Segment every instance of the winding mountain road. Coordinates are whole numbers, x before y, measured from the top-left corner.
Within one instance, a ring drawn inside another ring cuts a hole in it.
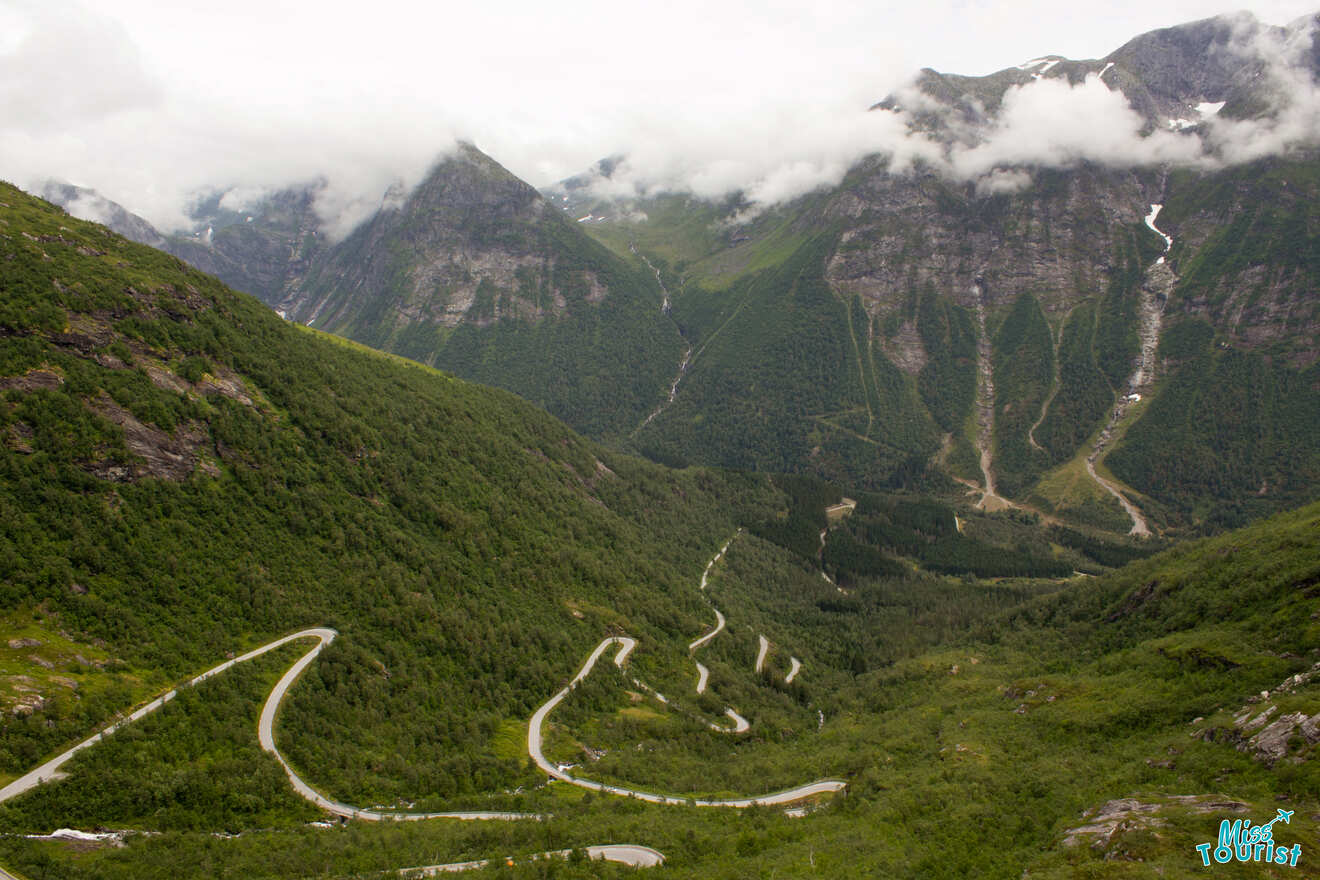
[[[790,803],[820,794],[837,792],[847,787],[845,781],[834,779],[820,780],[790,789],[760,796],[722,799],[716,798],[686,798],[670,796],[603,783],[574,776],[559,768],[544,756],[542,727],[550,713],[592,670],[602,655],[613,645],[620,645],[613,662],[620,669],[637,644],[631,637],[615,636],[604,639],[592,652],[569,684],[549,699],[532,715],[529,726],[527,744],[529,754],[540,769],[551,777],[588,790],[634,798],[651,803],[681,806],[690,805],[709,807],[742,808],[761,805],[770,806]],[[737,724],[740,717],[730,710],[725,710]]]
[[[728,728],[722,727],[714,723],[709,723],[709,727],[717,732],[738,734],[745,732],[750,729],[750,722],[733,709],[726,706],[725,711],[726,716],[730,718],[733,723],[733,728]]]
[[[761,634],[758,637],[758,652],[755,664],[755,671],[759,674],[764,670],[768,652],[771,644],[765,635]],[[785,683],[792,683],[802,668],[802,662],[797,658],[790,655],[790,670],[784,679]]]
[[[712,609],[715,611],[717,622],[715,629],[689,644],[689,650],[694,651],[707,643],[717,635],[725,628],[726,622],[724,615],[717,609]]]
[[[220,664],[189,680],[185,686],[194,686],[239,664],[256,658],[296,640],[314,637],[318,643],[293,664],[278,681],[268,696],[258,722],[258,739],[262,749],[272,754],[281,765],[297,794],[335,816],[372,821],[391,820],[410,821],[441,818],[468,820],[498,820],[539,819],[539,814],[483,811],[437,812],[433,813],[385,812],[367,810],[330,800],[305,783],[291,768],[274,743],[273,729],[278,710],[290,687],[323,649],[337,637],[337,631],[327,628],[310,628],[282,637]],[[62,778],[59,768],[78,752],[95,744],[121,728],[150,714],[175,698],[180,691],[176,688],[157,698],[0,789],[0,804],[43,783]]]
[[[705,590],[708,584],[708,579],[710,572],[713,567],[723,556],[732,542],[742,530],[741,527],[722,547],[720,551],[709,561],[703,573],[700,584],[700,589]]]
[[[790,670],[785,679],[785,683],[792,683],[803,666],[798,658],[790,656]]]
[[[279,751],[274,742],[273,727],[280,703],[285,699],[288,690],[306,668],[338,634],[332,629],[318,628],[304,631],[281,641],[285,642],[298,637],[313,636],[318,638],[318,643],[290,667],[273,688],[263,707],[258,726],[258,738],[262,749],[273,755],[283,768],[293,787],[300,796],[327,812],[337,816],[368,821],[417,821],[430,819],[501,820],[540,819],[539,814],[489,811],[428,812],[384,812],[363,809],[331,800],[312,788],[298,776]]]
[[[663,854],[651,848],[637,845],[613,844],[586,847],[585,851],[588,858],[594,861],[600,860],[616,862],[633,867],[653,867],[663,864],[665,859]],[[480,860],[400,869],[397,873],[413,878],[432,877],[445,873],[452,873],[482,869],[493,863],[493,859]],[[527,860],[536,861],[552,859],[568,859],[572,853],[572,849],[541,853]]]
[[[58,769],[78,752],[95,744],[119,729],[152,713],[177,696],[179,689],[175,688],[153,700],[114,723],[0,789],[0,804],[40,784],[64,777]],[[194,686],[239,664],[255,658],[295,640],[311,637],[318,638],[318,645],[294,667],[299,672],[323,647],[334,639],[337,634],[333,629],[315,628],[300,631],[273,641],[220,664],[189,680],[184,686]],[[283,679],[276,687],[282,697],[292,680],[286,673],[287,684]],[[274,711],[268,699],[267,706],[273,718]],[[263,722],[267,714],[263,709]]]
[[[696,686],[696,693],[699,695],[704,693],[708,682],[709,672],[708,668],[699,662],[695,663],[698,673],[698,680]]]
[[[338,802],[324,796],[298,776],[279,750],[273,736],[279,708],[299,676],[339,634],[331,628],[314,627],[286,635],[219,664],[187,681],[184,687],[196,685],[231,668],[297,640],[316,639],[316,644],[294,662],[275,684],[262,707],[257,727],[259,745],[279,762],[296,793],[325,812],[342,818],[366,821],[415,821],[432,819],[495,820],[541,819],[540,814],[490,811],[419,812],[369,810]],[[540,769],[552,777],[590,790],[636,798],[651,803],[735,808],[785,804],[846,789],[846,781],[825,779],[770,794],[739,798],[680,798],[600,783],[572,776],[549,762],[542,752],[542,728],[551,711],[590,673],[601,656],[614,644],[620,646],[612,662],[621,669],[637,642],[626,635],[606,638],[592,652],[569,684],[539,707],[530,720],[527,743],[528,753]],[[82,749],[89,748],[123,727],[154,712],[179,695],[175,687],[0,789],[0,804],[39,785],[65,777],[60,768]],[[650,848],[632,845],[611,844],[587,847],[588,856],[645,868],[663,863],[664,855]],[[426,876],[484,867],[488,860],[402,869],[398,872]],[[708,726],[720,732],[742,733],[750,728],[749,722],[730,707],[724,712],[734,724],[731,730],[712,723]],[[716,608],[717,628],[689,645],[690,650],[698,649],[725,628],[725,618]],[[704,591],[710,570],[727,550],[732,537],[708,564],[700,582]],[[699,662],[697,693],[703,693],[709,671]],[[792,657],[793,668],[786,680],[791,681],[802,665]],[[0,867],[0,880],[13,880],[12,876]],[[760,667],[767,644],[762,636],[762,655],[757,659]],[[541,855],[545,857],[567,855],[569,850]]]
[[[708,727],[717,732],[735,734],[743,733],[751,728],[748,720],[731,707],[725,707],[725,713],[733,723],[731,729],[712,722],[706,722]],[[726,622],[725,617],[708,598],[706,600],[716,615],[717,623],[715,629],[689,644],[689,651],[694,652],[712,639],[725,628]],[[729,546],[742,530],[740,528],[722,547],[708,563],[703,573],[699,589],[705,592],[711,570],[727,551]],[[709,670],[704,664],[694,660],[698,674],[696,692],[699,696],[704,693],[708,684]]]

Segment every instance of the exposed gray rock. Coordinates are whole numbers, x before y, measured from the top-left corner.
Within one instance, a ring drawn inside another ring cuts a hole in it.
[[[198,391],[204,395],[218,395],[229,398],[247,407],[251,407],[255,405],[240,377],[231,371],[220,368],[220,375],[204,377],[196,386]]]
[[[1303,736],[1309,744],[1314,744],[1320,741],[1320,713],[1317,714],[1301,722],[1300,727]]]
[[[63,208],[75,217],[103,224],[116,233],[137,242],[158,248],[165,242],[165,238],[151,223],[91,189],[52,181],[47,183],[36,193],[43,198]]]
[[[1105,846],[1118,833],[1125,830],[1163,826],[1168,822],[1154,816],[1161,808],[1160,804],[1144,803],[1132,798],[1110,800],[1097,809],[1087,811],[1082,817],[1090,820],[1087,824],[1065,831],[1064,846],[1075,846],[1088,841],[1094,846]]]
[[[1187,812],[1202,814],[1247,813],[1250,809],[1248,805],[1216,794],[1160,796],[1158,801],[1144,801],[1133,798],[1111,800],[1099,807],[1088,810],[1082,814],[1087,823],[1065,831],[1065,846],[1076,846],[1086,842],[1099,849],[1107,847],[1117,835],[1128,830],[1158,828],[1167,825],[1167,820],[1158,814],[1171,808],[1178,813]]]
[[[1247,733],[1255,730],[1261,727],[1278,708],[1271,705],[1254,718],[1244,723],[1239,722],[1243,733]]]
[[[1266,727],[1250,739],[1247,744],[1255,753],[1255,757],[1271,765],[1289,753],[1289,740],[1300,724],[1308,719],[1302,712],[1282,716],[1278,720]]]
[[[0,378],[0,391],[9,390],[17,390],[29,392],[39,390],[53,390],[60,387],[63,383],[63,378],[51,370],[37,369],[20,376]]]
[[[353,336],[381,338],[413,325],[453,328],[461,324],[488,325],[505,316],[533,321],[564,313],[574,297],[596,304],[606,297],[607,289],[593,272],[559,267],[555,231],[568,222],[537,191],[473,147],[464,143],[454,155],[442,159],[412,194],[403,194],[325,254],[277,304],[290,319]],[[397,256],[406,249],[406,260]]]
[[[835,195],[824,212],[832,221],[845,220],[849,227],[828,267],[828,278],[836,289],[860,294],[873,314],[884,315],[904,307],[911,291],[934,290],[972,310],[979,302],[974,290],[979,284],[989,308],[1011,304],[1022,292],[1034,292],[1048,314],[1061,313],[1105,289],[1118,241],[1143,219],[1159,181],[1149,175],[1087,167],[1068,173],[1040,171],[1036,183],[1017,195],[979,198],[971,184],[956,184],[933,174],[891,174],[886,164],[876,164],[855,185]]]
[[[204,426],[191,422],[179,425],[171,435],[155,427],[144,424],[103,392],[88,404],[91,409],[122,428],[127,449],[140,459],[131,463],[128,467],[111,463],[97,463],[92,466],[93,471],[104,478],[114,480],[129,480],[152,476],[178,482],[185,479],[197,469],[200,457],[199,451],[209,443],[210,437]]]
[[[172,235],[161,247],[238,290],[252,294],[272,306],[277,304],[301,283],[315,258],[329,246],[320,219],[315,210],[316,199],[324,185],[323,180],[309,184],[290,187],[272,194],[240,216],[220,209],[218,199],[195,215],[195,219],[204,229],[193,235]]]

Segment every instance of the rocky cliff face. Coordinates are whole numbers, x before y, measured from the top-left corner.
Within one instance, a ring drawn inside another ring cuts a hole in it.
[[[1307,437],[1309,417],[1300,414],[1315,397],[1314,370],[1320,351],[1320,257],[1311,234],[1320,222],[1320,163],[1311,155],[1300,154],[1214,171],[1117,170],[1088,165],[1068,170],[1029,169],[1030,181],[1019,192],[990,195],[934,174],[891,175],[879,164],[833,195],[822,217],[843,229],[825,270],[832,289],[858,298],[871,320],[867,329],[876,350],[916,382],[931,413],[952,433],[954,476],[1063,514],[1098,504],[1085,518],[1119,528],[1099,510],[1117,503],[1142,533],[1149,527],[1143,509],[1161,509],[1166,524],[1196,505],[1198,491],[1241,499],[1252,510],[1309,498],[1316,444],[1287,438]],[[959,430],[971,392],[967,373],[939,366],[957,358],[946,335],[932,334],[920,303],[931,296],[980,319],[976,428]],[[1070,458],[1083,453],[1091,469],[1109,454],[1123,485],[1098,474],[1091,479],[1104,493],[1080,502],[1074,489],[1060,490]],[[1044,323],[1027,332],[1028,314],[1037,308]],[[941,399],[961,401],[940,419]]]
[[[833,298],[819,298],[816,310],[855,309],[832,327],[776,336],[774,328],[799,312],[772,308],[776,278],[748,276],[733,298],[693,280],[676,299],[676,312],[698,343],[673,405],[641,434],[642,447],[673,458],[731,464],[747,460],[745,446],[776,451],[765,464],[845,479],[895,479],[925,450],[931,464],[970,486],[986,508],[1023,504],[1077,521],[1144,534],[1157,529],[1205,516],[1226,522],[1315,495],[1317,445],[1306,440],[1315,390],[1320,253],[1313,247],[1320,164],[1304,150],[1246,164],[1209,161],[1183,169],[1156,161],[1062,159],[1057,168],[1009,161],[970,182],[959,175],[957,157],[999,136],[1010,90],[1044,80],[1121,92],[1144,136],[1177,130],[1214,139],[1212,117],[1261,122],[1265,132],[1289,121],[1277,63],[1288,62],[1288,75],[1304,78],[1318,70],[1306,20],[1280,30],[1237,15],[1143,34],[1103,59],[1076,62],[1049,55],[982,78],[927,72],[876,107],[906,112],[913,135],[931,141],[946,159],[894,170],[885,156],[863,161],[834,191],[789,205],[797,230],[831,230],[822,275]],[[852,388],[832,399],[824,381],[784,383],[785,415],[764,431],[754,410],[732,425],[727,393],[736,368],[749,364],[748,394],[774,395],[773,377],[817,336],[800,369],[848,378]],[[736,450],[701,431],[716,418],[744,441]],[[1223,508],[1204,506],[1209,497],[1231,501]]]
[[[1159,175],[1146,172],[1085,167],[1071,172],[1035,171],[1031,185],[1016,195],[978,196],[972,185],[952,182],[933,173],[897,176],[879,168],[833,198],[824,215],[846,226],[827,268],[827,279],[839,291],[860,296],[871,314],[880,319],[903,312],[914,291],[937,293],[966,308],[975,308],[980,301],[993,308],[1008,304],[1025,292],[1035,296],[1049,315],[1062,314],[1084,299],[1103,291],[1116,265],[1115,255],[1159,196]]]
[[[465,322],[484,327],[504,317],[533,321],[565,313],[570,298],[599,303],[609,292],[596,271],[574,265],[555,249],[565,223],[535,190],[470,145],[461,145],[456,155],[443,159],[412,194],[391,201],[344,242],[334,247],[280,304],[290,318],[325,329],[368,337],[386,345],[394,334],[422,324],[451,329]]]
[[[285,317],[490,384],[510,389],[550,410],[580,430],[601,437],[630,431],[663,401],[684,349],[676,327],[662,309],[666,297],[653,270],[611,254],[532,188],[471,145],[460,145],[454,154],[442,159],[413,192],[390,191],[377,213],[340,243],[328,243],[315,210],[319,184],[280,191],[239,214],[223,207],[224,199],[212,196],[194,211],[199,227],[194,234],[165,237],[120,208],[114,215],[121,230],[158,246],[276,308]],[[110,208],[97,202],[99,219],[111,219]],[[89,198],[71,188],[68,200]]]
[[[663,293],[653,273],[608,252],[532,188],[471,145],[460,145],[454,154],[441,160],[414,192],[390,194],[379,212],[343,241],[324,251],[278,304],[288,318],[513,391],[540,404],[584,432],[607,437],[628,431],[662,401],[683,347],[672,322],[662,313]]]
[[[1224,335],[1226,344],[1275,357],[1297,370],[1308,368],[1320,361],[1320,304],[1315,293],[1320,283],[1320,252],[1314,235],[1320,220],[1320,160],[1314,155],[1300,155],[1284,159],[1270,159],[1211,175],[1173,174],[1165,221],[1178,243],[1170,258],[1182,268],[1183,279],[1170,302],[1171,315],[1205,319]]]
[[[1009,89],[1044,79],[1079,84],[1091,76],[1100,77],[1107,87],[1121,91],[1128,104],[1147,121],[1148,128],[1187,129],[1217,114],[1240,119],[1277,112],[1279,95],[1268,73],[1271,65],[1284,60],[1298,69],[1320,72],[1320,49],[1309,36],[1317,17],[1304,17],[1284,28],[1265,25],[1246,12],[1202,20],[1141,34],[1102,59],[1072,60],[1049,54],[987,76],[970,77],[924,69],[908,87],[886,97],[875,108],[905,108],[913,119],[915,128],[947,142],[975,142],[985,126],[994,120]]]
[[[1283,28],[1264,25],[1245,11],[1159,30],[1138,36],[1105,58],[1117,66],[1117,80],[1132,106],[1156,123],[1172,120],[1196,121],[1206,112],[1233,118],[1247,118],[1275,112],[1279,98],[1267,70],[1273,63],[1284,60],[1314,74],[1320,71],[1320,49],[1310,37],[1317,16],[1306,16]],[[1223,105],[1222,109],[1195,109],[1204,102]]]
[[[1130,104],[1156,125],[1171,119],[1198,119],[1194,108],[1203,102],[1215,103],[1227,100],[1258,76],[1263,65],[1260,60],[1248,61],[1242,52],[1234,50],[1235,41],[1241,42],[1270,29],[1263,27],[1249,15],[1219,17],[1150,32],[1135,38],[1105,58],[1118,69],[1113,81],[1122,89]]]
[[[105,198],[93,189],[52,181],[42,186],[35,194],[63,208],[77,218],[103,224],[118,234],[133,241],[155,247],[162,247],[166,238],[145,219],[129,211],[117,203]]]
[[[740,195],[718,205],[672,194],[616,203],[597,198],[593,183],[616,174],[617,156],[541,195],[469,144],[442,160],[412,193],[389,193],[375,216],[333,247],[321,241],[309,190],[277,196],[253,216],[165,246],[304,323],[515,391],[595,436],[623,438],[660,460],[815,473],[866,486],[905,482],[933,468],[974,489],[983,507],[1017,505],[1137,533],[1205,514],[1205,497],[1243,501],[1236,514],[1305,500],[1320,483],[1320,450],[1313,418],[1320,350],[1319,159],[1303,135],[1316,133],[1297,84],[1320,72],[1314,17],[1277,29],[1240,14],[1142,34],[1102,59],[1037,58],[985,77],[926,72],[875,107],[903,112],[923,158],[914,165],[876,155],[854,166],[841,185],[775,208],[748,222]],[[1254,163],[1228,153],[1220,136],[1246,126],[1264,138],[1291,132],[1289,148]],[[1088,114],[1095,107],[1128,127],[1112,142]],[[1054,153],[1022,152],[1012,141],[1019,135],[1053,144]],[[1019,132],[1016,112],[1031,99],[1046,102]],[[1067,132],[1054,141],[1058,108],[1071,109]]]
[[[197,229],[194,233],[180,232],[167,235],[156,229],[151,223],[91,189],[51,181],[36,193],[77,217],[102,224],[128,239],[169,252],[234,288],[251,294],[271,305],[278,305],[298,284],[324,246],[320,222],[313,207],[321,184],[294,187],[279,191],[240,213],[220,209],[218,196],[193,212]]]
[[[321,221],[313,209],[321,184],[312,184],[278,191],[237,216],[200,214],[199,225],[205,225],[196,235],[171,235],[162,248],[223,281],[231,287],[251,294],[271,305],[277,305],[297,287],[317,256],[326,248]]]

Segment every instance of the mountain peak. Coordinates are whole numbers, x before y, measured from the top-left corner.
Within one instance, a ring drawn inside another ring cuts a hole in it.
[[[78,186],[64,182],[50,180],[39,186],[37,195],[63,208],[71,215],[79,219],[102,224],[128,239],[155,247],[161,247],[165,242],[165,238],[150,222],[126,209],[121,205],[103,196],[94,189]]]

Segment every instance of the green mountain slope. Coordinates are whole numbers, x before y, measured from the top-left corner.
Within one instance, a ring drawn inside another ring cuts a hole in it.
[[[1279,806],[1294,813],[1291,824],[1275,828],[1278,841],[1309,853],[1315,839],[1320,746],[1320,614],[1320,554],[1315,545],[1320,506],[1313,506],[1210,541],[1187,544],[1100,579],[1079,581],[997,616],[982,606],[982,624],[969,636],[949,633],[933,647],[914,645],[882,668],[837,678],[837,667],[814,671],[831,684],[822,736],[782,759],[845,773],[849,794],[803,820],[766,816],[713,829],[701,817],[653,812],[658,846],[682,854],[679,877],[724,870],[731,875],[953,877],[1188,877],[1205,875],[1194,845],[1216,839],[1221,818],[1267,821]],[[730,575],[714,595],[743,617],[760,613],[775,645],[813,645],[811,661],[828,665],[839,615],[860,615],[896,640],[931,622],[955,617],[932,593],[906,608],[900,581],[857,582],[851,595],[825,606],[826,583],[814,594],[804,578],[789,591],[758,585],[748,563],[763,549],[749,541],[730,548]],[[969,602],[992,600],[988,585],[961,598],[963,611],[978,617]],[[694,854],[681,843],[690,827],[703,843]],[[696,772],[714,752],[708,751],[685,765]],[[640,760],[626,767],[632,779],[645,772]],[[677,761],[660,741],[657,760]]]
[[[313,779],[345,798],[446,797],[468,793],[475,777],[487,788],[515,788],[527,773],[522,761],[492,755],[491,739],[507,719],[521,719],[608,626],[623,625],[653,646],[675,646],[705,623],[705,608],[685,585],[745,509],[774,499],[766,482],[706,473],[677,474],[591,446],[556,420],[505,392],[485,389],[306,330],[158,251],[136,246],[6,187],[0,195],[0,384],[5,400],[0,447],[4,612],[39,627],[38,643],[66,631],[99,662],[69,663],[62,680],[33,688],[39,710],[4,724],[0,772],[16,773],[128,701],[234,650],[307,625],[332,625],[343,634],[287,713],[294,718],[332,700],[310,745],[290,744],[295,762],[318,755]],[[431,769],[401,777],[384,758],[397,753]]]
[[[126,242],[7,187],[0,188],[0,387],[5,395],[0,444],[5,686],[12,688],[0,732],[1,773],[18,774],[148,693],[239,650],[308,624],[334,625],[342,634],[298,682],[277,723],[280,746],[309,781],[357,804],[500,807],[546,813],[542,822],[307,825],[316,812],[292,796],[271,758],[253,747],[255,718],[271,682],[299,651],[286,649],[185,692],[177,702],[68,764],[70,777],[0,805],[0,863],[31,878],[332,877],[626,840],[662,850],[671,876],[1203,876],[1195,845],[1215,838],[1221,817],[1266,821],[1280,805],[1295,814],[1275,837],[1308,853],[1317,832],[1320,746],[1320,506],[1313,505],[1213,539],[1179,545],[1100,578],[1008,579],[1077,560],[1053,545],[1112,563],[1143,554],[1137,543],[1105,546],[1069,529],[1037,530],[1025,515],[967,514],[910,494],[862,495],[847,516],[835,488],[813,481],[666,469],[595,447],[526,402],[295,326],[163,254]],[[598,669],[547,728],[555,760],[590,762],[593,777],[686,794],[773,786],[829,775],[846,780],[847,794],[810,804],[808,815],[659,806],[549,784],[526,764],[525,720],[606,633],[639,638],[627,670]],[[129,835],[121,846],[25,838],[68,824],[161,832]],[[713,604],[729,623],[697,656],[710,666],[710,691],[696,697],[690,639],[710,628]],[[508,876],[612,876],[612,867],[538,864],[509,867]],[[737,738],[703,726],[731,702],[754,723]],[[805,261],[779,300],[826,295]],[[632,675],[669,694],[669,704],[645,696]],[[764,636],[765,671],[753,669]]]
[[[1168,203],[1160,218],[1177,232],[1172,257],[1179,267],[1180,279],[1168,306],[1172,315],[1205,318],[1235,346],[1261,352],[1294,368],[1306,368],[1320,359],[1320,305],[1309,295],[1320,281],[1320,247],[1316,244],[1320,217],[1320,157],[1306,153],[1283,159],[1267,159],[1212,175],[1198,176],[1180,172],[1170,177]]]
[[[625,256],[628,247],[643,254],[664,278],[691,357],[676,377],[674,401],[633,435],[638,448],[662,460],[797,470],[879,486],[909,480],[929,464],[961,481],[984,485],[979,446],[1001,495],[1069,520],[1119,528],[1130,519],[1112,493],[1120,492],[1161,530],[1216,528],[1316,497],[1314,431],[1309,429],[1317,331],[1312,238],[1316,158],[1305,150],[1219,171],[1075,164],[1065,168],[1010,168],[1022,185],[999,187],[956,181],[926,166],[895,173],[882,155],[859,162],[839,185],[757,213],[735,195],[718,204],[668,194],[610,201],[593,196],[593,182],[618,177],[628,160],[616,157],[547,191],[574,213],[590,213],[587,231]],[[1282,97],[1264,92],[1263,59],[1232,61],[1234,41],[1299,34],[1308,21],[1272,29],[1246,15],[1209,19],[1141,35],[1102,60],[1072,61],[1053,57],[979,78],[924,71],[911,89],[876,106],[908,105],[914,128],[941,141],[972,143],[993,124],[1006,92],[1044,78],[1078,84],[1100,76],[1155,128],[1187,127],[1211,112],[1238,119],[1276,114]],[[1159,336],[1188,318],[1210,321],[1218,346],[1233,345],[1267,380],[1268,405],[1246,400],[1258,383],[1237,367],[1209,371],[1201,363],[1176,384]],[[1197,426],[1171,429],[1170,408],[1186,413],[1187,393],[1166,404],[1160,398],[1189,380],[1208,395],[1227,385]],[[803,265],[819,262],[826,295],[786,308],[782,293]],[[976,409],[978,336],[990,344],[980,368],[999,392]],[[1027,297],[1041,318],[1024,338],[1018,310]],[[1294,442],[1293,467],[1275,453]],[[1159,235],[1147,227],[1157,204]],[[1174,243],[1162,260],[1163,233]]]
[[[1320,260],[1314,244],[1318,163],[1312,155],[1291,158],[1266,160],[1205,177],[1179,173],[1170,177],[1166,225],[1176,241],[1170,259],[1180,274],[1164,312],[1165,327],[1158,351],[1166,378],[1158,395],[1108,459],[1116,476],[1184,516],[1229,525],[1313,498],[1320,469],[1320,304],[1315,295]]]
[[[813,471],[847,482],[878,482],[887,478],[930,437],[929,425],[920,414],[913,420],[915,392],[886,361],[874,359],[867,333],[867,320],[855,298],[836,297],[822,277],[825,258],[832,249],[831,236],[819,236],[776,269],[746,279],[723,297],[728,314],[718,325],[688,330],[695,350],[675,403],[638,433],[636,443],[652,457],[773,471]],[[686,299],[679,299],[674,313],[681,325],[687,322]]]
[[[1316,300],[1308,260],[1313,157],[1302,156],[1213,173],[1154,175],[1081,166],[1067,171],[1032,170],[1032,183],[1019,193],[988,195],[934,176],[890,174],[882,161],[857,168],[837,191],[778,210],[777,228],[832,229],[778,252],[768,267],[713,281],[697,263],[655,261],[668,275],[676,320],[692,350],[672,402],[633,436],[639,449],[661,460],[808,472],[876,487],[909,479],[932,462],[961,479],[982,482],[976,448],[977,339],[985,335],[995,392],[991,466],[1002,494],[1078,521],[1121,523],[1127,517],[1095,479],[1079,495],[1072,475],[1094,451],[1162,529],[1229,525],[1315,497],[1315,432],[1309,430],[1316,349]],[[1187,360],[1182,322],[1209,321],[1221,356],[1229,345],[1254,366],[1216,371]],[[1168,203],[1158,222],[1175,246],[1161,262],[1161,240],[1143,221],[1156,198]],[[1186,407],[1188,381],[1216,398],[1208,408]],[[1271,375],[1261,397],[1242,369]],[[1170,428],[1172,412],[1201,420],[1193,429]],[[1143,406],[1120,406],[1131,392],[1146,399]],[[667,229],[676,223],[666,213],[657,222]]]
[[[805,472],[876,488],[916,484],[982,492],[990,505],[1017,504],[1069,522],[1170,533],[1218,528],[1314,498],[1320,447],[1311,416],[1320,334],[1316,248],[1317,160],[1313,148],[1219,169],[1058,160],[1059,168],[1007,164],[978,180],[963,179],[936,162],[897,166],[882,153],[856,162],[840,183],[775,206],[753,205],[742,192],[711,201],[651,190],[633,199],[601,196],[626,189],[632,168],[618,155],[539,194],[471,145],[460,145],[412,192],[389,191],[376,215],[332,248],[318,233],[314,185],[276,193],[248,217],[227,211],[217,196],[196,208],[215,229],[165,247],[307,324],[520,394],[594,438],[665,461]],[[1304,39],[1314,15],[1276,29],[1243,13],[1143,33],[1100,60],[1046,57],[977,78],[927,70],[872,109],[895,111],[937,150],[992,142],[1013,89],[1082,87],[1119,93],[1152,131],[1219,140],[1213,117],[1288,127],[1287,95],[1274,74],[1275,49],[1253,54],[1250,44]],[[1160,342],[1189,320],[1209,322],[1217,358],[1230,346],[1244,361],[1192,361]],[[131,235],[157,242],[155,231],[103,199],[96,209]],[[1300,75],[1320,71],[1314,51],[1290,56]],[[56,186],[52,193],[90,208],[94,193]],[[1204,417],[1188,422],[1189,400]]]

